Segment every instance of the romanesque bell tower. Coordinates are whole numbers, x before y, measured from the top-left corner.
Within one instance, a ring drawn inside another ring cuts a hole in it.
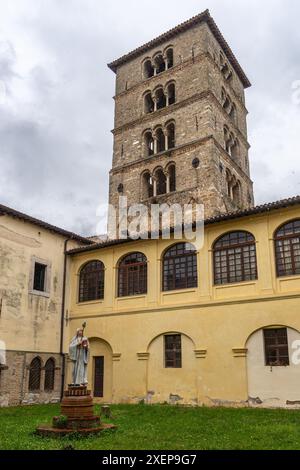
[[[146,203],[183,203],[197,202],[205,204],[205,218],[224,213],[253,206],[253,190],[249,170],[245,98],[244,89],[251,85],[208,10],[198,15],[114,61],[108,65],[116,74],[115,112],[113,161],[110,176],[109,203],[118,205],[118,195],[128,196],[128,204],[141,202]]]

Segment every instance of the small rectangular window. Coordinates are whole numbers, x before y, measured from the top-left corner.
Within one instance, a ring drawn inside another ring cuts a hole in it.
[[[44,292],[45,290],[46,272],[47,266],[43,264],[39,263],[36,262],[34,268],[34,279],[33,288],[34,290]]]
[[[275,328],[273,329],[264,329],[264,339],[265,351],[266,365],[271,366],[289,366],[289,352],[288,347],[287,328]]]
[[[165,338],[165,367],[168,368],[180,368],[182,367],[182,363],[181,340],[181,335],[165,335],[164,340]]]

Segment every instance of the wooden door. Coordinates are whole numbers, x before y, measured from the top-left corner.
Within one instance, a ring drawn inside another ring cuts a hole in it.
[[[103,397],[104,385],[104,356],[95,356],[94,359],[94,397]]]

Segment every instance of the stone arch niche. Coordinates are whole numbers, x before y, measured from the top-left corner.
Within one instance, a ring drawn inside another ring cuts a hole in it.
[[[113,365],[113,354],[112,349],[108,342],[100,338],[96,337],[91,337],[93,338],[89,338],[90,348],[90,360],[88,368],[88,378],[89,388],[91,388],[93,397],[95,402],[111,402],[112,400]],[[98,376],[101,371],[101,363],[103,360],[103,396],[95,396],[100,394],[95,393],[95,380],[97,389],[99,392],[99,382],[101,382],[101,378]],[[95,374],[97,373],[97,379]],[[97,359],[102,358],[104,359]]]
[[[274,407],[300,407],[300,364],[293,363],[293,355],[296,351],[293,347],[295,341],[299,341],[298,350],[300,346],[300,333],[296,330],[290,327],[283,325],[268,325],[253,332],[249,337],[246,343],[247,355],[247,370],[249,406]],[[286,328],[289,358],[289,365],[283,366],[271,366],[266,364],[264,337],[264,329],[269,329],[271,328]],[[300,353],[296,357],[300,360]]]
[[[180,332],[167,331],[153,338],[148,347],[147,384],[147,392],[148,402],[153,403],[161,403],[166,402],[174,404],[197,404],[197,374],[195,350],[195,346],[193,340],[188,336]],[[181,368],[165,368],[165,335],[172,335],[175,334],[181,334]]]

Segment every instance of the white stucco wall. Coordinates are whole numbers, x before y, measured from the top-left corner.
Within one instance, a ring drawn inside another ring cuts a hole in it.
[[[287,328],[290,366],[265,366],[265,359],[263,330],[261,329],[252,334],[248,340],[246,347],[248,348],[247,357],[248,394],[252,398],[259,398],[256,403],[250,399],[250,403],[256,405],[276,407],[277,406],[292,406],[285,403],[288,401],[299,401],[298,407],[300,404],[300,364],[293,364],[292,356],[295,350],[292,348],[294,340],[300,340],[300,333],[293,329]]]

